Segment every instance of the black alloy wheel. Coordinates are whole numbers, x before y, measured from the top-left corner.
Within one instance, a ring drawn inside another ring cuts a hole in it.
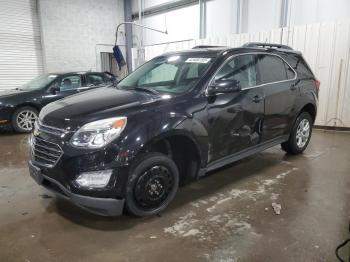
[[[133,215],[142,217],[156,214],[165,209],[174,198],[179,185],[179,174],[175,163],[168,156],[158,153],[147,153],[140,158],[133,167],[127,183],[126,209]]]

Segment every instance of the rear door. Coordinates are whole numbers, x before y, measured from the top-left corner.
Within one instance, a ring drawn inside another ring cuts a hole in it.
[[[235,56],[224,63],[214,77],[213,82],[219,79],[224,80],[228,79],[236,80],[240,83],[242,90],[236,92],[216,95],[208,98],[207,114],[208,120],[209,150],[209,162],[211,162],[229,156],[245,149],[256,145],[260,143],[261,131],[261,127],[264,111],[264,97],[262,89],[257,86],[256,64],[257,60],[255,54],[244,54]]]
[[[267,141],[288,133],[287,128],[295,113],[295,102],[298,94],[298,90],[295,85],[296,79],[296,73],[280,56],[272,54],[258,54],[258,78],[259,84],[263,90],[265,97],[265,109],[263,125],[262,141]]]
[[[96,88],[110,84],[112,84],[113,83],[112,78],[108,78],[105,74],[99,73],[88,73],[84,75],[86,76],[85,77],[86,82],[85,86],[87,90],[88,89]]]

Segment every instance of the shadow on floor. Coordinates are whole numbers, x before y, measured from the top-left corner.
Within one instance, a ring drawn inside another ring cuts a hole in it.
[[[265,169],[269,168],[274,165],[279,165],[282,160],[286,161],[294,156],[282,155],[279,151],[278,156],[274,157],[264,158],[258,157],[260,154],[250,157],[209,173],[204,177],[180,187],[174,200],[168,208],[157,216],[172,214],[176,210],[189,203],[197,200],[208,195],[214,194],[221,191],[224,187],[231,186],[250,176],[255,176],[264,173]],[[63,217],[78,225],[104,231],[114,231],[127,230],[140,223],[150,222],[158,217],[136,218],[125,215],[118,217],[105,217],[92,214],[75,206],[71,203],[58,198],[54,198],[47,208],[47,212],[56,212]]]

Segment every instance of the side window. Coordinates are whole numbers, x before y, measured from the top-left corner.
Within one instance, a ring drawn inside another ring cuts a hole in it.
[[[296,76],[295,75],[294,71],[290,68],[288,64],[283,61],[282,59],[277,56],[271,55],[259,55],[258,58],[258,64],[260,76],[260,83],[258,84],[263,84],[270,83],[292,79]]]
[[[221,80],[237,80],[240,84],[242,89],[252,87],[257,85],[256,74],[256,60],[255,55],[242,55],[233,58],[226,63],[219,71],[215,76],[214,81]]]
[[[295,73],[291,67],[286,63],[284,62],[285,68],[287,75],[287,79],[290,80],[288,79],[293,79],[295,77]]]
[[[165,82],[174,81],[178,68],[176,65],[171,64],[163,63],[147,73],[147,74],[140,78],[138,85],[153,84],[151,83]]]
[[[113,83],[115,79],[115,77],[111,75],[107,74],[104,74],[104,82],[109,83]]]
[[[286,59],[288,62],[298,74],[298,77],[302,79],[309,78],[313,78],[314,76],[312,72],[309,67],[305,61],[302,56],[298,55],[289,55]]]
[[[98,86],[104,84],[104,79],[103,75],[99,74],[87,74],[86,77],[86,81],[88,86]]]
[[[60,92],[61,91],[70,90],[79,88],[80,86],[81,88],[81,77],[78,75],[71,75],[69,76],[63,77],[59,83]]]

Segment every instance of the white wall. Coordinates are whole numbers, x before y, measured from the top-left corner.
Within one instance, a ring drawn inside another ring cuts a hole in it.
[[[223,36],[234,33],[248,33],[266,31],[281,27],[281,14],[282,0],[240,0],[240,5],[237,4],[239,0],[206,0],[206,37],[212,37]],[[144,24],[158,28],[164,28],[164,17],[167,17],[167,22],[169,34],[168,36],[146,30],[144,32],[144,44],[146,45],[164,42],[198,38],[199,34],[199,5],[195,4],[190,6],[144,18]],[[350,0],[288,0],[289,5],[287,21],[285,23],[291,26],[322,22],[333,21],[340,19],[350,18]],[[157,5],[168,2],[165,0],[143,0],[145,8],[151,7]],[[239,30],[237,32],[237,8],[240,6],[241,17]],[[132,9],[134,13],[138,13],[138,0],[132,0]],[[139,31],[135,30],[136,39]]]
[[[123,0],[39,0],[39,11],[41,23],[45,70],[47,72],[52,72],[88,70],[99,70],[98,65],[99,55],[96,51],[103,50],[101,51],[110,50],[112,53],[112,46],[115,40],[115,32],[117,24],[124,21],[124,13]]]
[[[238,6],[237,5],[237,0],[216,0],[214,1],[208,1],[206,4],[206,36],[208,37],[223,36],[221,35],[236,33],[237,21],[236,11]]]
[[[350,18],[350,0],[292,0],[291,7],[291,25],[300,25],[321,22],[329,22],[344,19]]]
[[[165,25],[167,25],[168,34],[167,35],[145,29],[143,31],[143,41],[144,45],[156,44],[157,43],[197,38],[199,37],[199,9],[198,5],[193,5],[187,7],[175,10],[162,14],[146,17],[144,19],[144,24],[153,28],[161,30],[165,30]],[[135,45],[139,39],[139,29],[135,27],[133,29],[134,35],[133,39]]]
[[[280,18],[281,6],[282,0],[263,0],[265,1],[257,0],[253,0],[245,1],[247,0],[242,0],[242,2],[246,1],[246,7],[247,9],[245,13],[242,18],[242,33],[249,32],[256,32],[264,30],[269,30],[281,27],[280,26]]]

